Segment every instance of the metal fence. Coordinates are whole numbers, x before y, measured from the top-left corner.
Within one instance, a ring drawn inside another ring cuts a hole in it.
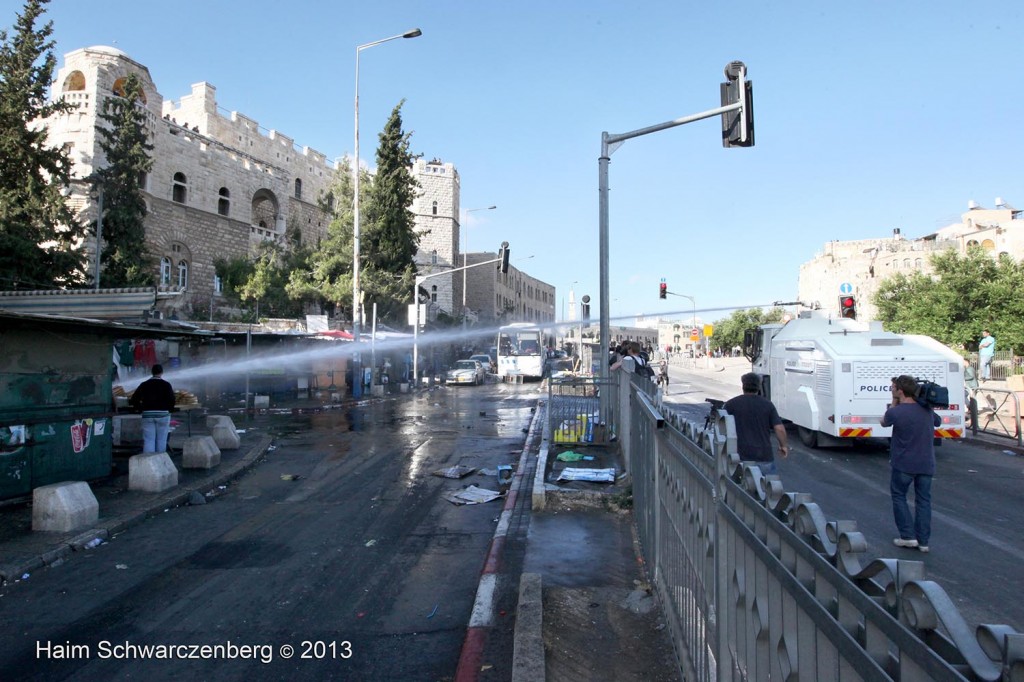
[[[619,410],[629,410],[623,420],[630,432],[622,440],[633,479],[634,508],[642,552],[665,611],[681,668],[686,680],[950,680],[1024,680],[1024,635],[1002,625],[981,625],[973,633],[943,589],[925,577],[923,562],[882,558],[863,563],[867,543],[853,521],[830,521],[809,494],[784,491],[779,476],[764,476],[758,467],[741,464],[736,453],[734,420],[724,412],[710,427],[663,414],[656,393],[640,382],[621,381]]]
[[[995,380],[1005,380],[1011,375],[1024,373],[1024,357],[1014,355],[1012,350],[1005,350],[1001,351],[997,350],[994,353],[990,368],[990,379]],[[982,375],[979,354],[975,352],[968,355],[968,357],[971,363],[977,371],[978,376],[980,379]]]
[[[972,431],[1016,439],[1017,446],[1024,446],[1024,436],[1022,430],[1020,399],[1015,391],[982,386],[974,390],[971,396],[974,402],[969,408]]]
[[[577,445],[591,443],[607,443],[618,431],[618,421],[615,408],[605,420],[600,417],[600,391],[607,391],[609,405],[617,405],[618,385],[613,381],[602,381],[599,377],[579,376],[558,380],[548,380],[548,408],[549,430],[555,443]]]

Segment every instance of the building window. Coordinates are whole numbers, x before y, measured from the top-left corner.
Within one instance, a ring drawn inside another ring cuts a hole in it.
[[[435,200],[432,204],[432,215],[435,215],[434,216],[438,215],[438,205],[436,201]]]
[[[438,263],[438,259],[437,252],[438,251],[434,250],[431,253],[431,265],[437,265]]]
[[[170,284],[171,276],[171,260],[167,257],[162,257],[160,263],[160,284],[165,285]]]
[[[215,274],[213,281],[213,290],[216,295],[221,295],[223,292],[223,281],[221,277]]]
[[[188,281],[188,261],[182,259],[178,264],[178,277],[177,286],[182,289],[187,289]]]
[[[138,185],[139,189],[146,190],[148,183],[148,173],[144,171],[140,171],[138,174]]]
[[[68,75],[64,82],[63,90],[64,92],[75,91],[81,91],[85,90],[86,83],[84,74],[80,71],[76,70]]]
[[[187,199],[187,179],[184,173],[178,172],[173,175],[172,200],[176,203],[185,204]]]
[[[225,217],[229,216],[230,210],[230,192],[225,186],[219,189],[218,214]]]
[[[915,260],[915,268],[917,269],[921,269],[922,267],[922,259],[918,258],[916,259]]]
[[[437,287],[435,284],[431,289],[431,301],[434,303],[438,302],[437,301]]]
[[[328,194],[326,202],[328,212],[333,212],[335,207],[335,199],[333,193]]]
[[[294,184],[294,195],[296,199],[302,199],[302,182],[300,178],[296,178]]]

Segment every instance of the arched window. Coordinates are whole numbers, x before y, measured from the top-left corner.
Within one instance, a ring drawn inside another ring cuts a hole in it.
[[[328,211],[333,212],[335,207],[335,198],[332,192],[327,195],[326,203]]]
[[[438,263],[438,259],[437,252],[438,251],[434,250],[431,253],[431,265],[437,265]]]
[[[432,204],[432,215],[435,215],[434,216],[438,215],[438,205],[436,201],[435,200]]]
[[[294,184],[294,195],[296,199],[302,199],[302,182],[300,178],[296,178]]]
[[[974,246],[978,246],[979,244],[977,241],[972,239],[967,241],[967,246],[969,247]]]
[[[903,260],[903,267],[909,269],[911,266],[911,262],[909,258]]]
[[[921,269],[922,267],[922,259],[920,258],[916,258],[914,264],[916,269]]]
[[[86,83],[84,74],[81,71],[75,70],[67,76],[62,87],[64,92],[75,91],[84,91]]]
[[[434,304],[435,303],[437,302],[437,286],[435,285],[431,287],[431,300]]]
[[[218,214],[227,217],[230,213],[230,192],[225,186],[219,189],[218,210]]]
[[[160,259],[160,284],[165,285],[170,284],[171,278],[171,268],[172,264],[170,258],[165,256]]]
[[[178,275],[177,286],[182,289],[187,289],[188,283],[188,272],[189,266],[187,260],[181,260],[178,264]]]
[[[124,89],[126,78],[123,77],[116,80],[112,88],[113,93],[121,97],[125,97],[125,93]],[[138,101],[145,104],[147,101],[144,89],[140,82]]]
[[[987,251],[993,251],[995,247],[994,241],[990,239],[984,239],[981,244],[982,248]]]
[[[184,173],[178,172],[173,175],[172,200],[176,203],[185,204],[187,200],[187,179]]]

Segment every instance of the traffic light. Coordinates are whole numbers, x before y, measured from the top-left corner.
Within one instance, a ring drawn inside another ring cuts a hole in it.
[[[501,273],[507,273],[509,268],[509,262],[510,250],[508,241],[503,241],[499,251],[499,256],[500,262],[498,268]]]
[[[843,318],[852,319],[856,319],[857,316],[856,303],[855,297],[848,295],[839,296],[840,316]]]
[[[720,84],[721,106],[740,103],[742,108],[722,114],[722,139],[724,147],[754,147],[753,93],[751,81],[746,80],[746,68],[742,61],[729,62],[725,69],[726,82]]]
[[[583,324],[589,324],[590,320],[590,299],[589,295],[584,295],[581,300],[581,318]]]
[[[660,283],[659,294],[660,299],[667,299],[667,283],[663,281]]]

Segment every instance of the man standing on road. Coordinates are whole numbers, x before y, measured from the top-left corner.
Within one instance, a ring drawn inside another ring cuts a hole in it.
[[[765,475],[777,474],[770,434],[773,430],[779,443],[778,452],[782,458],[786,458],[789,451],[787,433],[776,408],[773,403],[760,395],[761,383],[760,377],[754,373],[748,373],[741,376],[742,395],[734,397],[725,403],[724,408],[735,420],[737,436],[737,449],[742,461],[757,464]]]
[[[994,336],[991,336],[989,330],[985,329],[982,333],[982,338],[979,344],[979,360],[982,372],[981,381],[988,381],[990,378],[990,370],[996,346],[996,340]]]
[[[900,536],[893,541],[897,547],[914,548],[928,553],[931,528],[931,485],[935,470],[934,428],[942,422],[936,413],[916,401],[918,390],[917,382],[913,377],[902,375],[892,379],[891,390],[893,398],[881,421],[882,427],[893,427],[890,442],[891,490],[894,518]],[[907,493],[912,483],[914,487],[915,509],[912,516],[907,499]]]
[[[143,453],[167,453],[167,442],[171,412],[175,405],[175,396],[171,384],[162,378],[163,368],[159,363],[152,366],[152,377],[138,386],[130,400],[130,405],[142,413]]]

